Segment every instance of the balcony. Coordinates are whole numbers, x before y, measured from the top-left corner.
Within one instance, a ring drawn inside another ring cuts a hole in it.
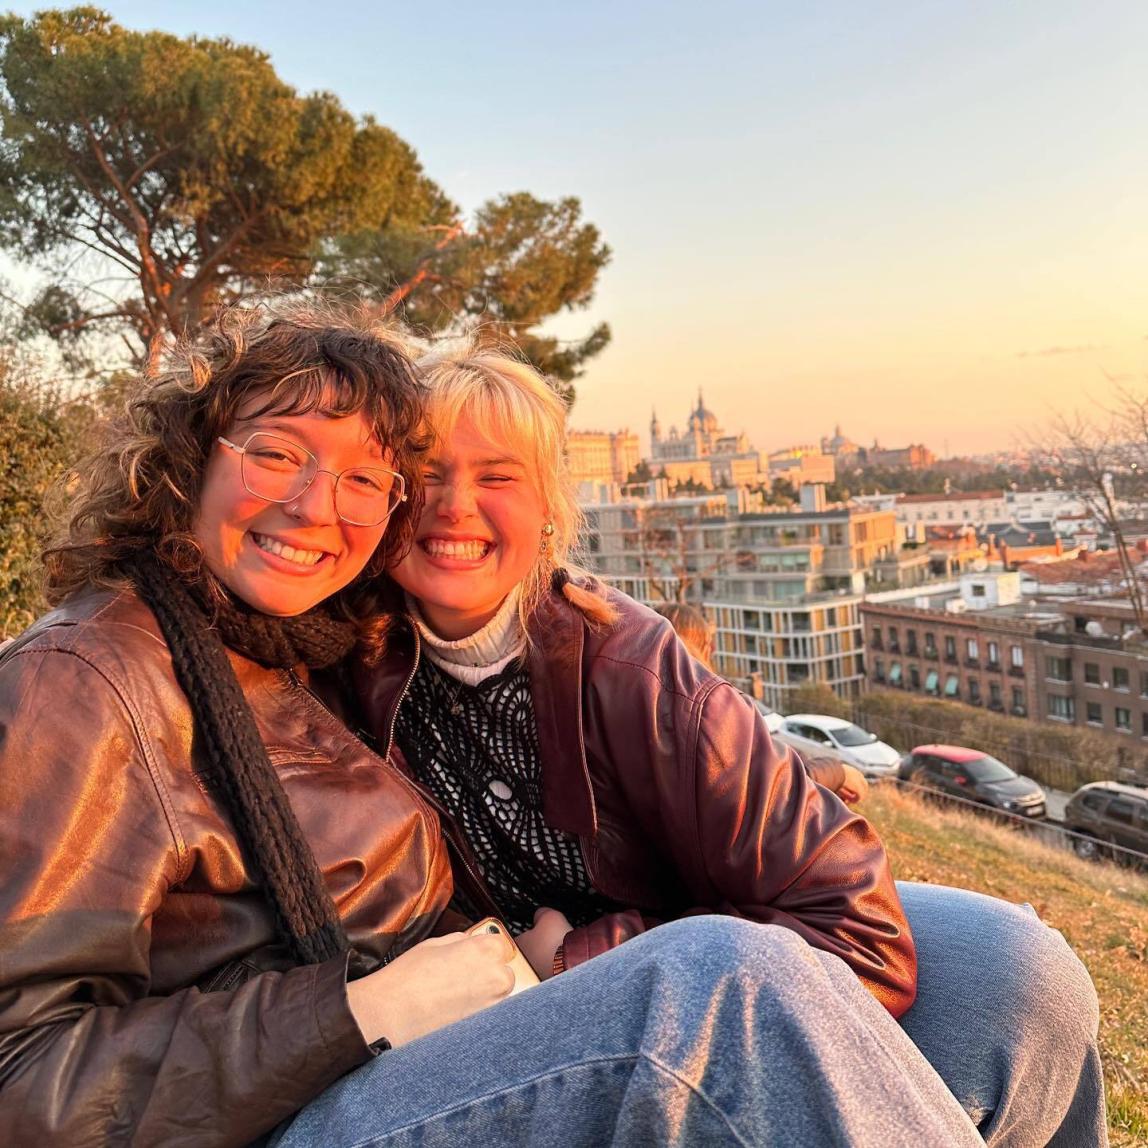
[[[939,654],[936,647],[926,647],[924,651],[923,657],[928,660],[935,661],[939,660]]]
[[[873,650],[880,651],[884,650],[884,644],[882,639],[878,634],[871,637],[869,644],[869,648]]]
[[[986,670],[993,672],[1001,672],[1002,668],[1002,665],[999,660],[996,661],[989,661],[986,665]]]
[[[1025,667],[1022,665],[1014,665],[1009,665],[1008,672],[1010,676],[1023,679],[1025,676]]]
[[[966,667],[974,668],[978,668],[980,664],[979,658],[975,657],[965,657],[964,663]]]

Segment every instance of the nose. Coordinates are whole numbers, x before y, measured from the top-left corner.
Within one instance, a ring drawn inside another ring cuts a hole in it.
[[[475,513],[476,505],[473,488],[470,483],[456,481],[441,484],[436,502],[436,513],[451,522],[458,522]]]
[[[311,525],[327,525],[339,522],[339,516],[335,507],[335,488],[336,476],[327,471],[319,470],[314,479],[302,494],[286,504],[287,513],[296,520]]]

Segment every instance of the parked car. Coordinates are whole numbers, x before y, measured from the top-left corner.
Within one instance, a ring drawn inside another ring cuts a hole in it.
[[[1034,819],[1043,819],[1046,814],[1046,796],[1039,784],[1030,778],[1019,774],[994,757],[978,750],[948,745],[930,744],[917,747],[903,759],[899,772],[900,778],[944,794],[964,798],[996,809]]]
[[[900,753],[857,725],[840,718],[814,714],[795,714],[785,718],[777,732],[777,738],[804,754],[829,754],[857,767],[868,778],[895,776],[900,760]]]
[[[1064,823],[1066,828],[1080,835],[1072,840],[1077,855],[1092,859],[1114,854],[1107,846],[1116,845],[1148,856],[1148,789],[1115,782],[1098,782],[1084,785],[1073,793],[1065,808]]]
[[[776,733],[782,727],[784,720],[781,714],[767,706],[765,703],[757,699],[751,699],[755,707],[764,718],[767,728],[771,734]]]

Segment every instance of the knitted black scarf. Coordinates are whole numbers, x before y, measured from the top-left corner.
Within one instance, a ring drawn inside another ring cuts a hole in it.
[[[137,554],[124,569],[155,616],[170,650],[176,677],[189,701],[209,765],[204,777],[222,797],[255,880],[261,884],[273,910],[277,933],[299,964],[316,964],[348,951],[350,945],[313,854],[275,772],[223,644],[269,667],[289,668],[302,663],[315,668],[331,665],[351,649],[355,639],[353,627],[316,610],[288,620],[273,618],[230,603],[211,605],[215,630],[189,586],[153,556]]]

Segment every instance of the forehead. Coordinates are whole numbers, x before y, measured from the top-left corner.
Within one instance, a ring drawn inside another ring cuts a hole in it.
[[[530,468],[535,461],[530,435],[495,415],[483,416],[464,410],[456,416],[449,425],[438,424],[432,453],[437,457],[472,462],[496,460],[514,462]]]

